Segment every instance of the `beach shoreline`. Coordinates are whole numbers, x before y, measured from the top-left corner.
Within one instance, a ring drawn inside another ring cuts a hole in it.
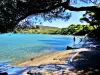
[[[57,73],[59,72],[63,72],[64,70],[64,73],[67,73],[64,75],[70,75],[70,73],[73,75],[82,74],[80,73],[85,73],[85,70],[86,70],[87,75],[91,72],[91,68],[90,67],[87,71],[86,68],[89,68],[88,67],[87,65],[85,69],[81,70],[83,69],[80,69],[78,70],[79,65],[84,66],[83,63],[84,62],[84,64],[87,63],[91,66],[94,65],[96,67],[96,66],[100,66],[99,64],[93,64],[93,63],[88,61],[88,63],[85,59],[86,56],[87,59],[87,57],[92,58],[88,60],[92,61],[91,60],[97,63],[100,62],[98,59],[94,59],[96,58],[99,58],[100,58],[99,56],[100,52],[99,50],[97,50],[89,48],[80,48],[78,49],[74,49],[63,51],[55,52],[55,53],[44,56],[42,56],[38,58],[28,61],[24,63],[19,64],[19,66],[37,66],[37,68],[29,69],[25,71],[24,71],[22,75],[29,75],[26,73],[30,73],[30,75],[35,73],[39,73],[37,72],[47,75],[49,74],[46,73],[50,73],[49,75],[52,75],[51,72],[52,74],[53,72],[53,75],[58,75]],[[48,71],[48,68],[50,68],[50,69],[49,70],[53,70],[52,69],[49,65],[51,65],[51,67],[55,66],[55,68],[58,66],[63,67],[65,67],[68,68],[63,70],[63,68],[62,71],[60,70],[50,72]],[[78,59],[80,59],[80,57],[84,58],[84,61],[83,62],[80,62],[80,64],[76,64],[76,68],[75,65],[75,61]],[[97,72],[99,72],[99,70],[98,68],[93,68],[93,70],[98,70]],[[75,69],[71,71],[71,68],[73,66],[72,70],[73,69]],[[94,58],[92,56],[96,57]],[[92,72],[96,73],[94,71]],[[57,72],[56,74],[54,74],[56,72]],[[85,54],[85,56],[83,55]],[[46,67],[48,66],[49,66],[49,67]],[[84,56],[81,56],[82,55]],[[99,62],[96,62],[97,61]]]
[[[87,48],[71,49],[71,50],[59,51],[45,56],[41,56],[41,57],[37,58],[36,59],[30,60],[20,64],[18,66],[25,67],[25,66],[38,66],[38,67],[42,65],[67,65],[69,61],[72,61],[68,59],[72,57],[73,58],[80,55],[77,53],[84,52],[84,51],[89,51],[90,49],[87,49]],[[33,71],[31,69],[29,69],[27,71],[24,71],[22,75],[27,75],[27,74],[29,71]],[[68,72],[67,70],[66,72]],[[74,72],[72,72],[73,74]],[[73,59],[72,59],[73,60]],[[69,61],[68,60],[69,60]],[[46,72],[45,72],[46,73]],[[47,74],[46,74],[47,75]],[[51,75],[51,74],[50,75]],[[57,74],[56,74],[57,75]]]
[[[66,61],[67,59],[71,57],[77,53],[77,49],[81,51],[82,51],[81,46],[78,48],[76,48],[78,47],[73,45],[71,48],[72,49],[67,50],[67,49],[62,51],[62,50],[54,52],[47,54],[39,56],[35,58],[33,57],[34,58],[29,58],[31,59],[21,63],[18,63],[17,66],[38,66],[44,64],[67,64]],[[76,53],[72,53],[75,51],[76,51]],[[85,41],[80,41],[83,42]],[[83,39],[83,38],[82,37],[82,39]]]
[[[31,59],[25,62],[18,64],[18,66],[38,66],[44,64],[67,64],[67,62],[66,62],[68,58],[72,57],[72,56],[76,55],[77,51],[78,52],[84,51],[89,49],[83,48],[79,48],[81,49],[74,49],[62,51],[58,51],[50,54],[41,56],[37,58]]]
[[[68,55],[67,55],[69,51],[70,50],[66,51],[68,50],[64,51],[59,51],[52,53],[44,55],[42,55],[36,58],[29,58],[31,59],[27,61],[16,65],[20,66],[38,66],[42,64],[66,64],[66,58],[68,58]],[[63,59],[63,60],[62,61],[62,59]]]

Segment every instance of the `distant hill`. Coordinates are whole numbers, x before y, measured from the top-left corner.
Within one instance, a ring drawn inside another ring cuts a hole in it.
[[[61,28],[49,26],[39,26],[41,30],[42,29],[59,29]]]
[[[35,25],[31,26],[26,26],[20,27],[20,28],[15,30],[14,33],[30,33],[31,35],[31,33],[44,34],[58,34],[59,32],[57,31],[62,30],[60,28],[56,27],[48,26],[38,25]]]

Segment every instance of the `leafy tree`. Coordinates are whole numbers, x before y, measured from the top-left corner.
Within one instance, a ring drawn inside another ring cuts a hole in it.
[[[62,28],[61,30],[61,34],[67,34],[68,30],[67,32],[67,28]]]
[[[36,25],[36,29],[40,29],[40,26],[38,25]]]
[[[92,3],[90,2],[95,3],[100,3],[100,0],[0,0],[0,32],[14,31],[12,30],[17,26],[18,26],[19,21],[20,21],[28,17],[28,18],[34,15],[34,16],[39,15],[41,15],[44,19],[45,20],[49,20],[53,19],[58,18],[62,19],[67,20],[71,17],[71,14],[66,12],[65,10],[76,11],[87,11],[96,12],[96,11],[100,12],[100,7],[93,5],[95,6],[79,7],[72,6],[72,3],[78,3],[82,1],[82,2],[87,3]],[[37,17],[36,18],[37,20]]]
[[[89,25],[83,25],[79,24],[77,25],[73,24],[71,25],[66,28],[62,28],[60,34],[64,34],[67,35],[65,34],[72,35],[84,35],[92,31],[93,29],[93,27]]]
[[[85,15],[84,13],[83,16],[80,20],[85,21],[95,28],[96,27],[94,26],[99,27],[100,23],[100,21],[99,12],[92,12],[86,11]]]

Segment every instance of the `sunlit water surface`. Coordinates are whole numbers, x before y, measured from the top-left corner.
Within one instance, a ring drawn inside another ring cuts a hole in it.
[[[48,35],[44,34],[46,35],[40,34],[17,34],[9,33],[7,34],[1,34],[0,37],[0,61],[6,62],[11,61],[17,61],[24,60],[34,57],[44,54],[52,53],[52,52],[61,50],[65,50],[67,46],[75,44],[73,42],[73,36],[61,35]],[[79,39],[77,35],[76,41],[77,39],[76,43],[78,43],[80,39]]]
[[[17,67],[11,66],[12,63],[26,61],[26,60],[30,60],[31,58],[46,54],[47,54],[58,51],[65,50],[66,50],[66,47],[69,46],[73,46],[74,43],[73,38],[75,36],[63,35],[55,35],[39,34],[18,34],[9,33],[5,34],[0,34],[0,71],[5,71],[9,73],[9,75],[20,75],[22,72],[23,71],[29,68],[30,68],[32,67],[28,67],[28,66],[24,68],[25,67],[19,67],[21,68]],[[78,36],[76,36],[75,35],[76,39],[75,43],[77,44],[79,43],[80,37]]]

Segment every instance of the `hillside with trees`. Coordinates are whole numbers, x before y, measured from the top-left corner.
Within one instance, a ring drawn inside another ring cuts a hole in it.
[[[93,30],[93,27],[89,25],[83,25],[79,24],[77,25],[73,24],[71,25],[66,28],[62,28],[61,30],[61,34],[76,35],[83,35],[87,34]]]
[[[73,25],[69,25],[69,26],[65,28],[61,28],[46,26],[36,25],[32,26],[28,26],[20,27],[13,32],[18,33],[26,33],[35,34],[33,33],[38,34],[55,34],[68,35],[84,35],[88,33],[92,32],[92,30],[94,30],[93,26],[88,25],[84,25],[78,24],[79,25],[71,24]]]
[[[17,28],[14,30],[14,33],[24,33],[35,34],[33,33],[38,34],[57,34],[55,33],[61,29],[57,27],[44,26],[40,25],[34,25],[32,26],[25,26]]]

